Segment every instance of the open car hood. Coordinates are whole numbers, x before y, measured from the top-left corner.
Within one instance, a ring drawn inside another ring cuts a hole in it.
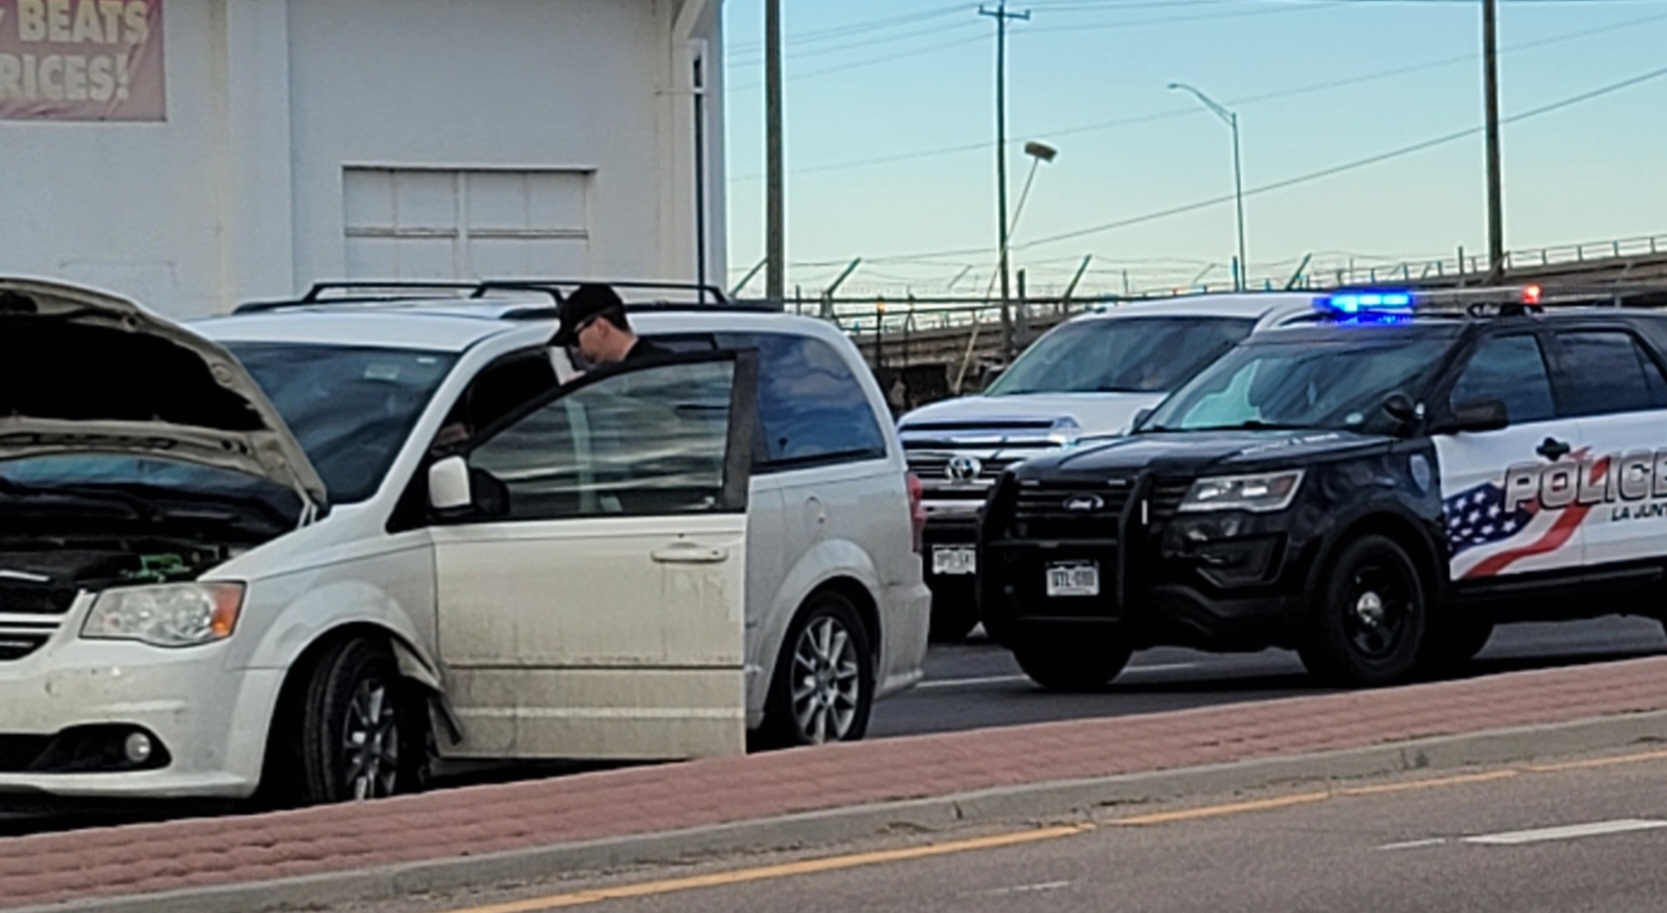
[[[237,359],[220,346],[123,298],[81,287],[43,280],[0,277],[0,461],[35,456],[92,453],[158,457],[244,472],[296,490],[317,511],[327,506],[327,488],[279,413]]]

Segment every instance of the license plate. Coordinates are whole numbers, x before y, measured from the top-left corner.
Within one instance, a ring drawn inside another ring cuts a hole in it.
[[[932,552],[934,576],[957,576],[976,574],[976,554],[974,548],[965,546],[936,546]]]
[[[1047,596],[1052,597],[1091,597],[1100,595],[1100,581],[1098,564],[1090,562],[1055,564],[1046,567]]]

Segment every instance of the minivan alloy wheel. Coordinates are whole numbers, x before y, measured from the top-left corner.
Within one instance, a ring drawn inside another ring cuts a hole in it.
[[[348,789],[353,799],[382,798],[393,795],[397,790],[400,767],[400,734],[395,704],[386,685],[379,680],[365,679],[360,682],[348,707],[344,728],[343,759]]]
[[[800,635],[793,658],[791,704],[794,718],[806,742],[816,744],[848,738],[858,713],[862,684],[856,644],[850,632],[833,616],[823,616],[814,620]]]

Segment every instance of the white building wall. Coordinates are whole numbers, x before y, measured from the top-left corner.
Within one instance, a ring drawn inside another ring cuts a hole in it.
[[[514,263],[522,274],[582,268],[592,276],[691,279],[697,275],[690,42],[705,43],[709,75],[721,76],[718,0],[266,0],[169,0],[166,9],[168,121],[162,124],[0,123],[0,147],[10,150],[0,187],[9,218],[0,231],[0,272],[65,277],[129,294],[166,313],[186,317],[225,309],[241,300],[292,294],[318,280],[362,275],[367,262],[350,263],[344,169],[363,168],[374,186],[376,170],[394,168],[420,203],[427,185],[470,183],[473,217],[491,223],[478,242],[496,271]],[[517,230],[505,201],[515,181],[533,185],[531,210],[564,206],[573,185],[563,173],[583,175],[584,257],[573,262],[558,243],[543,269],[546,236],[534,211]],[[714,282],[724,276],[721,83],[713,79],[707,117],[707,269]],[[400,261],[416,272],[432,272],[434,264],[415,254]],[[356,230],[375,250],[377,230]],[[413,202],[404,215],[423,215]]]

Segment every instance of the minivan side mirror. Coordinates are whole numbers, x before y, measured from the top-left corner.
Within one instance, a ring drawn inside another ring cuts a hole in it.
[[[1500,431],[1509,425],[1508,412],[1505,403],[1498,399],[1481,399],[1453,405],[1451,421],[1445,423],[1440,430],[1449,433]]]
[[[449,512],[469,508],[474,504],[469,467],[463,456],[450,456],[432,464],[429,470],[429,482],[428,486],[430,506],[436,511]]]

